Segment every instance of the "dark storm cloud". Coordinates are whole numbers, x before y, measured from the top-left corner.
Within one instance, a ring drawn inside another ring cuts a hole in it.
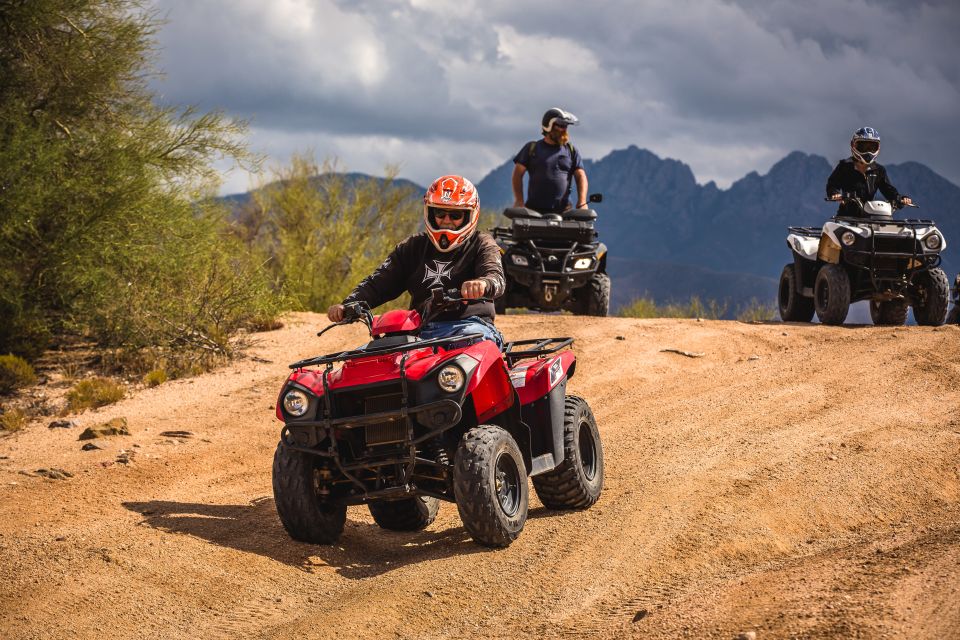
[[[254,120],[253,141],[278,156],[312,145],[320,155],[338,154],[351,169],[378,172],[386,162],[404,162],[403,174],[421,182],[453,165],[478,178],[535,136],[540,113],[557,104],[580,115],[583,125],[571,133],[588,157],[633,144],[688,162],[701,180],[716,179],[724,184],[754,169],[764,170],[792,149],[823,154],[834,161],[846,154],[850,132],[867,123],[884,135],[883,161],[921,160],[955,182],[960,182],[960,163],[953,152],[960,140],[955,124],[960,97],[956,33],[960,32],[960,13],[951,2],[906,3],[853,0],[698,2],[612,0],[590,3],[557,0],[525,2],[275,0],[271,2],[161,0],[156,4],[171,20],[161,32],[162,66],[169,76],[159,88],[170,101],[216,106]]]

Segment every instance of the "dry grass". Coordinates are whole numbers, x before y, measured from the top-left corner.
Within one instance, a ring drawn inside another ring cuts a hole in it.
[[[0,416],[0,431],[9,432],[15,432],[24,428],[29,420],[26,413],[19,409],[7,409]]]
[[[108,378],[95,377],[78,382],[67,394],[67,401],[66,412],[77,412],[90,408],[96,408],[117,402],[125,396],[125,390],[123,386]]]

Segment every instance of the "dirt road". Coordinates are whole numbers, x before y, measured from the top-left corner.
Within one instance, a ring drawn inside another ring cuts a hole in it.
[[[544,510],[531,492],[531,517],[517,543],[494,552],[471,543],[452,504],[443,504],[437,521],[423,532],[404,534],[379,530],[364,507],[350,507],[345,535],[334,548],[295,543],[283,532],[272,503],[270,469],[279,430],[272,408],[288,362],[362,342],[359,327],[314,337],[322,318],[302,313],[280,331],[259,334],[253,357],[212,373],[143,390],[115,405],[76,417],[77,429],[47,429],[47,419],[0,441],[0,638],[320,638],[733,637],[754,630],[757,638],[820,637],[960,637],[960,327],[897,328],[761,325],[732,322],[509,316],[499,322],[509,339],[572,334],[579,360],[570,390],[589,399],[598,420],[606,454],[606,486],[598,505],[584,512],[557,513]],[[132,435],[99,439],[100,450],[80,451],[79,429],[118,416],[127,417]],[[57,480],[22,474],[54,466],[73,475]],[[660,350],[672,348],[706,353],[695,359]],[[134,454],[130,465],[116,462],[121,450]]]

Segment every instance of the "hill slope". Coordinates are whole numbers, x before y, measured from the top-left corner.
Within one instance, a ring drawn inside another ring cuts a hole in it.
[[[532,497],[530,521],[518,541],[503,552],[486,550],[471,543],[452,504],[443,504],[437,521],[422,533],[398,534],[379,530],[364,507],[350,507],[345,534],[337,547],[293,543],[281,528],[272,503],[270,468],[279,429],[272,410],[288,361],[357,344],[362,336],[355,326],[315,337],[321,316],[301,314],[280,331],[260,334],[251,359],[205,375],[141,391],[118,404],[76,417],[81,428],[118,415],[128,419],[132,436],[97,440],[102,450],[80,451],[79,429],[51,429],[36,423],[0,442],[0,627],[5,638],[73,637],[456,638],[497,637],[730,637],[754,629],[763,637],[943,637],[960,627],[960,466],[960,328],[875,328],[549,316],[509,316],[500,323],[509,338],[572,334],[580,362],[570,390],[589,399],[598,420],[606,455],[606,486],[598,505],[584,512],[549,513]],[[32,474],[53,466],[74,474],[67,480],[46,480]],[[668,347],[707,353],[697,360],[661,351]],[[134,453],[132,465],[115,463],[120,449]]]

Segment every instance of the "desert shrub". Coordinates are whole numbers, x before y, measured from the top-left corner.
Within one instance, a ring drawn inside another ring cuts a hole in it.
[[[705,303],[697,296],[693,296],[686,302],[671,302],[659,305],[652,299],[648,297],[636,298],[628,304],[620,308],[617,314],[623,317],[644,318],[694,318],[717,319],[723,318],[727,314],[728,304],[710,300]]]
[[[22,387],[31,385],[36,382],[36,376],[33,367],[22,358],[14,355],[5,355],[0,357],[0,394],[6,394]]]
[[[71,412],[77,412],[90,408],[96,408],[117,402],[125,396],[125,390],[123,386],[110,379],[102,377],[95,377],[80,381],[67,392],[67,404],[66,411]]]
[[[28,421],[27,414],[20,409],[15,408],[4,410],[0,414],[0,431],[13,432],[18,431],[25,427]]]
[[[259,258],[228,237],[226,208],[217,207],[209,197],[218,177],[212,163],[222,158],[249,160],[243,143],[244,124],[219,115],[157,104],[148,82],[161,17],[143,0],[49,0],[3,3],[0,37],[0,222],[0,349],[34,358],[50,340],[72,333],[93,338],[102,346],[132,349],[163,344],[196,351],[230,352],[230,337],[252,319],[270,317],[283,307]]]
[[[144,375],[144,383],[149,387],[154,387],[160,385],[168,380],[168,375],[166,371],[162,369],[155,369]]]
[[[777,317],[779,312],[776,303],[768,302],[761,302],[753,297],[748,304],[738,310],[737,316],[737,320],[745,322],[768,322],[773,320]]]
[[[340,301],[384,260],[397,243],[416,231],[422,219],[422,202],[412,188],[395,182],[396,169],[387,167],[385,180],[339,173],[334,163],[329,161],[319,164],[307,154],[293,157],[290,166],[275,168],[252,194],[252,200],[237,213],[236,235],[246,246],[249,253],[261,256],[275,286],[290,302],[292,308],[324,312],[329,305]],[[405,304],[405,296],[390,306]]]

